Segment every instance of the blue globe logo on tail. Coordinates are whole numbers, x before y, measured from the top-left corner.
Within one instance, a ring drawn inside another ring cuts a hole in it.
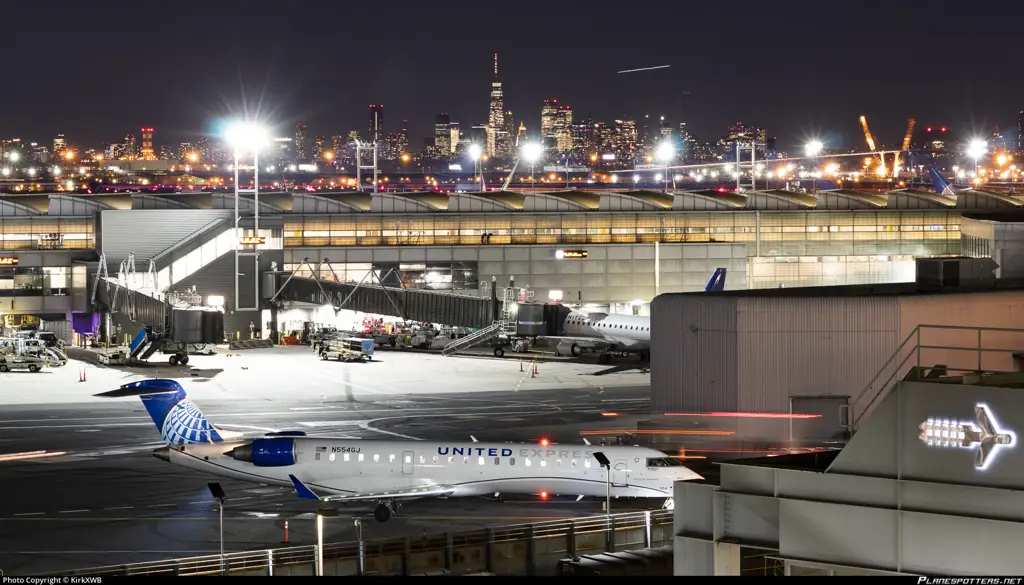
[[[101,396],[139,396],[166,443],[170,445],[180,445],[215,442],[224,440],[218,430],[209,422],[201,411],[187,396],[183,388],[177,381],[166,379],[152,379],[125,384],[117,390],[101,394]]]

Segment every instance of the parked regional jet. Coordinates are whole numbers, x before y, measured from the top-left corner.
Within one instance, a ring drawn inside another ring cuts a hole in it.
[[[556,355],[567,355],[578,356],[586,349],[593,349],[603,352],[600,356],[602,363],[610,363],[611,352],[639,353],[642,361],[648,361],[651,344],[651,316],[639,316],[571,311],[564,320],[562,335],[544,337],[548,339],[557,340]],[[724,290],[727,268],[717,268],[705,288],[705,292]]]
[[[249,440],[215,427],[188,397],[179,382],[167,379],[154,379],[131,383],[98,395],[108,397],[139,396],[168,446],[154,450],[154,456],[170,463],[244,481],[294,488],[299,497],[327,502],[376,502],[375,518],[383,523],[398,509],[400,500],[428,497],[460,497],[510,493],[535,495],[570,494],[581,497],[605,497],[609,479],[611,497],[660,497],[670,504],[674,481],[703,479],[675,458],[645,447],[546,444],[412,441],[376,441],[305,436],[300,430],[275,433]],[[611,463],[610,478],[598,462],[603,456]]]

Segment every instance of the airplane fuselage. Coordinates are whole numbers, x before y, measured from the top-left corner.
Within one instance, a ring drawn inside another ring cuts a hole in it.
[[[642,316],[596,313],[584,313],[573,311],[566,318],[563,325],[564,335],[570,337],[593,338],[598,341],[605,343],[620,351],[637,352],[650,352],[650,334],[651,322],[649,316]]]
[[[442,443],[423,441],[374,441],[307,437],[266,439],[277,446],[251,457],[252,461],[242,461],[231,455],[232,449],[255,442],[239,441],[171,447],[166,453],[170,462],[219,475],[269,485],[292,486],[289,474],[301,478],[304,484],[326,499],[391,493],[445,487],[440,496],[467,496],[500,493],[605,496],[607,473],[594,456],[594,452],[602,452],[611,462],[611,496],[616,497],[648,497],[671,498],[673,481],[699,479],[699,475],[659,451],[641,447],[621,446],[516,444],[512,443]]]

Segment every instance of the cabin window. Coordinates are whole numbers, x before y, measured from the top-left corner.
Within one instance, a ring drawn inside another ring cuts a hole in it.
[[[453,464],[455,458],[451,456],[449,456],[448,459],[448,464]]]
[[[685,466],[684,462],[677,458],[671,457],[667,457],[663,458],[647,458],[647,467],[651,468],[656,467],[672,467]]]
[[[345,453],[344,455],[343,453],[343,461],[348,462],[350,459],[350,455],[349,453]]]
[[[514,466],[515,464],[515,458],[511,456],[509,465]]]
[[[329,456],[329,461],[333,462],[334,460],[335,462],[335,453],[330,453]]]
[[[468,465],[469,459],[469,457],[464,457],[463,459],[463,463],[464,465]]]
[[[546,460],[542,459],[540,461],[540,466],[542,467],[546,467]]]
[[[590,459],[585,459],[584,462],[584,466],[585,468],[589,468],[591,467],[591,463]]]
[[[389,457],[389,463],[393,463],[395,460],[395,454],[390,454]]]
[[[378,454],[374,454],[373,458],[373,462],[376,463],[380,461],[380,455]]]
[[[433,464],[437,464],[439,460],[438,456],[434,455],[436,456],[433,456]]]
[[[533,464],[531,462],[532,460],[528,458],[525,461],[525,465],[529,467],[530,466]]]
[[[494,460],[495,465],[500,465],[500,459],[499,457],[495,457]]]
[[[558,466],[560,466],[562,465],[562,461],[561,459],[557,459],[556,461]]]
[[[574,459],[572,459],[571,462],[572,467],[576,467],[577,465],[577,461]]]
[[[484,457],[479,457],[478,460],[479,465],[483,465],[485,464],[485,460]]]
[[[419,462],[421,465],[426,463],[425,457],[424,455],[420,455],[419,458]],[[436,456],[435,459],[436,461]]]
[[[364,454],[360,453],[359,453],[357,458],[359,463],[364,461]]]

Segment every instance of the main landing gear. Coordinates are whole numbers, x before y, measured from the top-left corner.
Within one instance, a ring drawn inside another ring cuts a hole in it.
[[[385,522],[389,520],[391,516],[398,513],[401,507],[394,499],[380,501],[374,512],[375,519],[379,522]]]

